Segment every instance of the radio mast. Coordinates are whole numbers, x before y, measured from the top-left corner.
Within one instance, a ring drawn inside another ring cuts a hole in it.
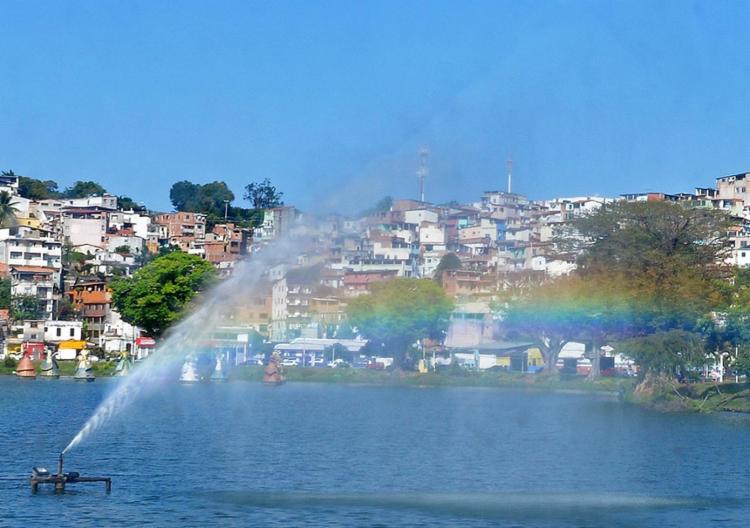
[[[416,174],[419,179],[420,193],[420,201],[423,202],[425,201],[425,192],[424,187],[425,183],[425,179],[429,173],[428,162],[429,155],[429,151],[426,146],[422,146],[419,151],[420,160],[420,164]]]

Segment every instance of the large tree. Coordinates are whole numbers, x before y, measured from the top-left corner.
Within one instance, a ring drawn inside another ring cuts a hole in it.
[[[667,345],[662,350],[669,354],[684,354],[684,350],[697,351],[694,340],[713,311],[726,307],[730,301],[728,282],[731,270],[725,263],[729,250],[728,231],[734,222],[721,211],[689,207],[670,202],[622,202],[607,205],[593,213],[574,220],[566,238],[558,239],[558,246],[579,251],[577,275],[586,281],[595,280],[606,283],[610,277],[616,277],[626,296],[630,320],[627,333],[620,337],[631,337],[628,347],[637,351],[645,370],[653,369],[656,375],[664,374],[664,367],[680,365],[683,361],[678,355],[667,361],[661,358],[652,362],[644,358],[656,349],[654,343],[662,339]],[[644,346],[638,349],[637,339],[644,339]]]
[[[213,281],[216,274],[213,266],[199,257],[181,252],[173,252],[158,257],[136,272],[132,277],[115,280],[112,284],[114,304],[126,321],[142,328],[152,336],[160,336],[169,326],[182,317],[188,304],[198,292],[207,288]]]
[[[520,294],[506,302],[500,309],[503,319],[503,327],[508,337],[530,340],[541,351],[544,361],[544,370],[551,375],[557,372],[557,362],[562,348],[571,341],[590,343],[592,351],[613,338],[628,334],[634,327],[632,304],[629,294],[616,276],[591,278],[584,278],[574,275],[559,278],[526,288]]]
[[[73,186],[65,189],[62,194],[62,197],[67,198],[83,198],[95,195],[101,196],[107,193],[106,189],[98,183],[91,181],[76,181]]]
[[[351,301],[346,309],[352,324],[362,336],[384,345],[386,353],[392,354],[397,365],[402,367],[406,365],[406,359],[409,349],[421,338],[442,339],[448,327],[450,314],[454,304],[434,281],[423,279],[398,278],[393,280],[373,285],[371,294],[359,296]]]
[[[283,193],[279,191],[273,186],[268,178],[260,182],[255,182],[248,184],[245,188],[244,198],[249,201],[254,209],[269,209],[283,205],[282,197]]]
[[[234,195],[225,182],[221,181],[216,181],[205,184],[197,184],[187,181],[182,181],[174,183],[170,190],[170,199],[176,210],[202,213],[218,219],[224,219],[225,210],[229,214],[228,204],[234,200]]]
[[[55,198],[59,196],[58,185],[54,180],[40,180],[22,176],[19,176],[19,187],[18,191],[20,196],[26,198],[34,200],[43,200],[51,198]]]

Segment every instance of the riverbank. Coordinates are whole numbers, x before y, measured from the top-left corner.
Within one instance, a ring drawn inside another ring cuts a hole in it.
[[[750,413],[750,383],[696,383],[686,385],[664,384],[655,389],[641,394],[634,392],[629,393],[627,397],[633,402],[659,411],[676,412],[727,412]]]
[[[283,373],[288,382],[304,382],[415,386],[438,387],[445,386],[510,388],[536,390],[588,392],[600,392],[620,395],[632,392],[636,383],[634,379],[620,378],[603,378],[590,383],[580,376],[564,377],[549,377],[523,373],[461,371],[457,372],[425,373],[345,368],[326,369],[320,368],[287,368]],[[230,379],[254,381],[263,381],[263,366],[242,366],[232,371]]]
[[[92,366],[95,376],[102,377],[111,376],[114,372],[117,363],[114,361],[100,361],[92,363]],[[61,376],[73,376],[76,370],[77,365],[77,361],[58,361]],[[16,368],[0,360],[0,375],[13,375]],[[37,374],[41,374],[41,362],[34,362],[34,364]]]

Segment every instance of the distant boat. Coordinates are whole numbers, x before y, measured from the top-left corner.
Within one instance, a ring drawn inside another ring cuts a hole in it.
[[[79,381],[84,381],[91,382],[95,381],[95,376],[90,362],[87,357],[88,355],[84,349],[80,355],[79,360],[76,371],[73,377],[74,380]]]
[[[37,374],[31,359],[28,355],[24,354],[17,366],[15,372],[16,376],[22,379],[35,379]]]
[[[196,364],[192,356],[188,355],[182,367],[181,374],[179,380],[182,383],[189,384],[196,383],[200,381],[200,377],[197,369]]]
[[[45,360],[41,363],[40,368],[41,371],[40,376],[44,379],[59,379],[60,375],[60,369],[55,357],[55,353],[47,353]]]
[[[223,367],[221,355],[217,353],[216,357],[216,361],[214,370],[210,378],[211,382],[222,382],[226,381],[226,377],[223,371]]]

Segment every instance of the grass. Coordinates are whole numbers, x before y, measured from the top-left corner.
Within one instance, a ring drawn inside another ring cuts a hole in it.
[[[591,383],[579,376],[567,377],[549,377],[532,374],[500,372],[450,371],[422,374],[413,372],[344,368],[292,368],[284,369],[284,376],[288,382],[341,383],[416,386],[458,386],[481,387],[516,388],[547,390],[567,390],[593,392],[616,392],[631,391],[635,382],[629,379],[603,378]],[[240,379],[254,381],[261,381],[263,376],[263,366],[243,366],[233,371],[231,375],[232,379]]]
[[[112,375],[116,366],[116,361],[99,361],[92,364],[94,374],[98,377],[104,377]],[[69,361],[58,361],[61,376],[73,376],[77,366],[77,361],[73,360]],[[12,375],[14,372],[16,367],[0,361],[0,375]],[[41,362],[34,362],[37,373],[41,372]]]

